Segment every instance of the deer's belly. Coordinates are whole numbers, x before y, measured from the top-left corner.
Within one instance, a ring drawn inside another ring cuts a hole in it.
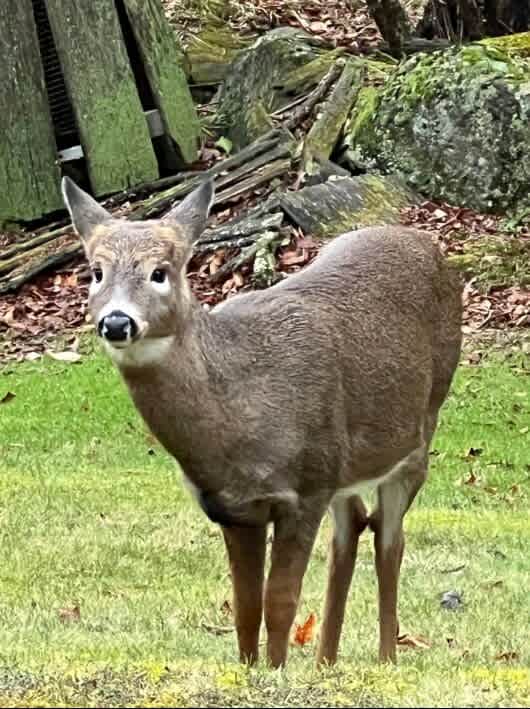
[[[200,489],[184,474],[184,481],[201,508],[211,521],[225,527],[238,526],[244,527],[263,526],[280,516],[295,513],[298,505],[298,496],[293,490],[285,489],[272,493],[255,494],[249,499],[232,496],[229,491],[214,492]]]

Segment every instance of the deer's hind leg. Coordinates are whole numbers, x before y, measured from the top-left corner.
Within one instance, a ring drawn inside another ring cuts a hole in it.
[[[324,619],[321,631],[317,656],[317,664],[327,663],[331,664],[336,661],[338,648],[343,624],[345,608],[356,560],[359,536],[367,526],[368,519],[366,507],[359,496],[353,495],[349,497],[338,497],[330,503],[333,517],[333,535],[330,543],[328,581],[324,613]]]
[[[397,609],[399,576],[404,549],[403,518],[425,480],[427,472],[427,446],[423,446],[408,456],[395,467],[386,481],[382,483],[378,489],[378,499],[376,511],[370,516],[369,524],[375,533],[375,561],[378,580],[379,616],[380,637],[379,654],[380,661],[396,662],[396,649],[398,630],[398,618]]]

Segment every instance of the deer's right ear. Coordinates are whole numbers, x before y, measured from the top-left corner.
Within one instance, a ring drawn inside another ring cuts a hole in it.
[[[161,220],[178,225],[183,230],[190,243],[195,242],[201,234],[206,225],[211,207],[214,201],[215,195],[214,181],[210,179],[205,181],[188,195],[176,206],[171,209]]]
[[[61,186],[64,203],[70,214],[73,226],[78,234],[84,242],[89,238],[95,227],[111,219],[112,215],[102,207],[94,199],[75,184],[69,177],[65,176],[62,180]]]

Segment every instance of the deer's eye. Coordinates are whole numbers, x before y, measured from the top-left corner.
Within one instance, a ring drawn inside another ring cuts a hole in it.
[[[94,267],[92,271],[93,278],[96,283],[100,283],[102,281],[103,277],[103,273],[101,268],[97,267]]]
[[[154,283],[164,284],[167,279],[167,272],[163,269],[159,268],[154,270],[153,271],[151,275],[151,281],[156,282]]]

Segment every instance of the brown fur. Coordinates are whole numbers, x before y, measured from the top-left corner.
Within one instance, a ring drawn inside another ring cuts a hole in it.
[[[242,660],[257,659],[266,523],[275,523],[272,565],[264,599],[269,661],[274,665],[282,664],[308,558],[323,514],[331,503],[337,523],[330,556],[330,578],[318,660],[334,662],[359,534],[368,523],[374,531],[380,595],[381,659],[395,659],[397,586],[403,549],[402,518],[426,477],[428,447],[459,358],[461,338],[461,287],[428,234],[401,227],[368,228],[341,236],[325,247],[313,264],[268,290],[236,296],[207,314],[192,298],[184,272],[190,249],[176,220],[174,226],[120,222],[87,243],[89,259],[107,262],[113,276],[90,304],[95,316],[118,282],[149,323],[148,339],[173,335],[172,345],[161,358],[138,367],[133,361],[120,367],[138,410],[162,444],[179,462],[187,478],[195,485],[206,513],[223,524],[234,583],[237,629]],[[359,483],[379,478],[395,470],[378,488],[378,507],[370,518],[356,490],[345,503],[337,492]],[[161,261],[168,264],[172,289],[168,298],[156,300],[145,284],[146,274]]]

